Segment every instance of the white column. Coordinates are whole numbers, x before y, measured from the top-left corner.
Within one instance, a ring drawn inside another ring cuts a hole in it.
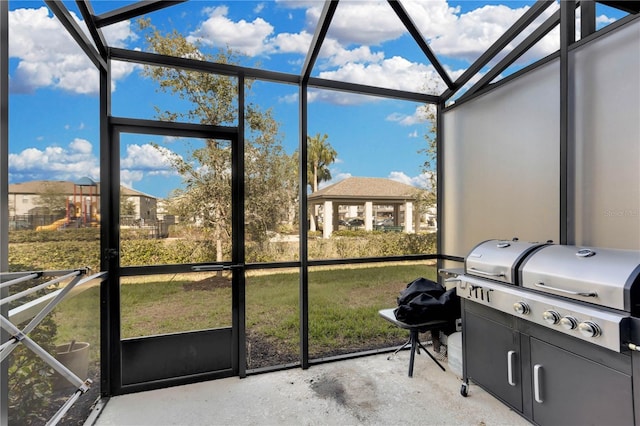
[[[406,233],[414,233],[413,224],[413,203],[409,201],[405,203],[404,229]]]
[[[333,210],[332,219],[332,225],[333,223],[332,229],[339,230],[339,213],[340,203],[336,202],[334,202],[332,212]]]
[[[364,207],[364,217],[365,231],[371,231],[373,228],[373,203],[370,201],[366,201]]]
[[[350,218],[354,218],[358,217],[357,205],[350,205],[348,208],[348,217]]]
[[[324,201],[323,218],[323,238],[330,238],[333,230],[333,203],[330,201]]]

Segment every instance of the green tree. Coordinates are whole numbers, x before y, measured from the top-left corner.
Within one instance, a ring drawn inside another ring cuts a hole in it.
[[[331,178],[329,167],[336,159],[337,153],[329,143],[327,134],[320,135],[318,132],[314,137],[307,136],[308,151],[307,155],[308,167],[308,172],[307,181],[311,188],[312,192],[316,192],[318,188],[318,184],[323,181],[329,181]]]
[[[67,196],[64,192],[64,187],[62,182],[45,182],[35,202],[36,206],[40,207],[43,213],[55,215],[63,214],[66,210],[67,206]]]
[[[421,167],[421,172],[428,178],[428,185],[417,190],[415,196],[415,205],[417,214],[424,214],[431,207],[435,206],[437,202],[437,175],[436,171],[437,161],[437,143],[436,136],[437,132],[436,115],[436,111],[434,105],[424,105],[422,110],[424,119],[427,123],[428,129],[424,136],[426,143],[424,147],[418,150],[418,154],[423,155],[425,159]]]
[[[121,187],[120,200],[120,215],[127,216],[131,216],[135,215],[136,211],[136,207],[134,201],[129,197],[123,194]]]
[[[248,79],[245,83],[246,100],[244,113],[245,117],[245,222],[248,235],[260,241],[283,220],[296,195],[295,170],[291,168],[292,158],[285,153],[281,145],[278,124],[274,118],[271,109],[264,110],[249,101],[252,82]],[[203,146],[193,147],[184,157],[172,154],[164,148],[156,145],[167,157],[175,170],[182,176],[184,187],[174,192],[172,204],[181,217],[181,222],[187,221],[202,228],[208,237],[216,241],[216,260],[223,261],[223,253],[228,252],[231,229],[231,146],[228,140],[207,139]],[[159,83],[158,91],[168,92],[187,102],[188,107],[182,111],[156,109],[158,118],[167,121],[176,121],[180,120],[210,125],[236,125],[238,121],[238,78],[222,75],[165,67],[145,66],[144,74]],[[146,31],[146,40],[152,50],[159,54],[172,56],[193,58],[221,64],[238,64],[239,58],[232,50],[220,50],[214,55],[203,53],[198,45],[190,42],[176,31],[162,35],[148,20],[138,20],[140,28]]]

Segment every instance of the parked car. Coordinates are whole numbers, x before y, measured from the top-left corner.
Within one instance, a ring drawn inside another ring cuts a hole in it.
[[[376,222],[376,226],[394,226],[394,220],[391,218],[386,218]]]
[[[364,226],[364,220],[363,220],[359,218],[352,218],[347,221],[348,226],[353,227],[357,227]]]

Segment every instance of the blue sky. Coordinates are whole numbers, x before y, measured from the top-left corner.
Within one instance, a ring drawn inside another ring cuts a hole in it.
[[[9,183],[37,180],[77,180],[84,176],[99,180],[98,97],[97,72],[42,2],[10,0],[10,82]],[[424,160],[417,151],[425,146],[424,136],[428,131],[423,104],[313,90],[309,94],[309,134],[326,133],[339,156],[331,168],[333,182],[351,176],[386,177],[420,186],[427,181],[420,167]],[[295,74],[299,74],[323,4],[317,1],[200,1],[196,0],[150,14],[151,22],[161,30],[177,29],[208,51],[227,46],[245,55],[244,65]],[[437,93],[442,92],[442,83],[386,2],[343,1],[339,6],[312,75],[319,77],[404,90]],[[458,76],[523,14],[534,1],[462,1],[431,0],[403,2],[404,7],[418,26],[452,79]],[[152,136],[131,136],[124,137],[121,149],[121,181],[127,186],[158,197],[164,197],[181,182],[159,151],[151,146],[150,142],[160,143],[179,154],[184,154],[184,145]],[[155,83],[141,76],[139,66],[114,62],[112,88],[114,116],[154,118],[154,104],[181,108],[172,98],[155,92]],[[289,154],[296,150],[298,141],[298,95],[296,86],[257,83],[251,101],[272,109],[280,127],[282,143]],[[104,28],[105,35],[111,46],[147,50],[135,22],[127,21]],[[560,36],[554,31],[530,50],[513,69],[521,67],[557,50]],[[598,5],[598,28],[607,25],[625,14]],[[95,12],[99,14],[132,2],[93,1]],[[82,19],[72,1],[65,2],[82,26]],[[543,18],[557,10],[557,3],[545,12]]]

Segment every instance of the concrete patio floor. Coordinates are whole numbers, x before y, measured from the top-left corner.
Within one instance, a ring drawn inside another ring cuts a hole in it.
[[[98,426],[117,425],[401,425],[529,425],[527,421],[480,388],[471,383],[468,398],[460,396],[461,380],[448,369],[445,373],[423,354],[416,357],[413,379],[407,376],[409,352],[403,351],[390,360],[383,354],[313,366],[306,370],[294,369],[249,376],[243,379],[230,378],[115,397],[94,413],[87,423]]]

